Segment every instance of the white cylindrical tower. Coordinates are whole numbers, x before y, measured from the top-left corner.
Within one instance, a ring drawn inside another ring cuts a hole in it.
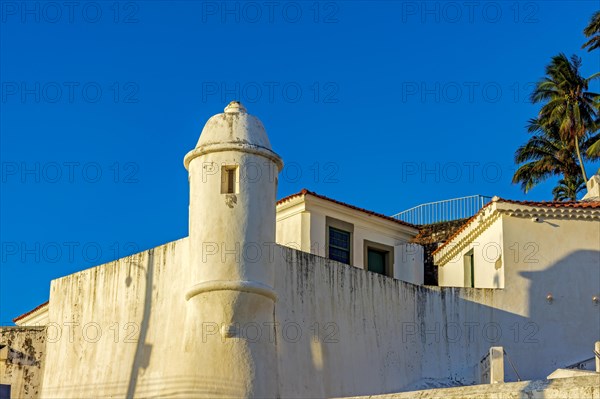
[[[189,268],[193,278],[187,292],[185,351],[193,360],[192,370],[198,374],[196,395],[239,397],[278,397],[274,312],[276,296],[274,289],[275,223],[277,176],[283,165],[281,159],[272,149],[264,127],[259,119],[247,113],[241,103],[234,101],[226,107],[224,113],[213,116],[206,123],[196,147],[185,156],[184,163],[189,172],[190,195],[189,216]]]

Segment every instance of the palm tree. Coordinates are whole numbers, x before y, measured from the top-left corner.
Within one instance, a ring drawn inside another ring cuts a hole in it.
[[[592,16],[588,25],[583,32],[586,37],[591,38],[581,47],[583,48],[588,47],[588,53],[595,49],[600,48],[600,11],[596,11]]]
[[[533,135],[526,144],[518,148],[515,154],[515,163],[521,164],[513,176],[512,183],[521,183],[521,187],[526,194],[533,187],[553,176],[561,176],[563,180],[571,182],[575,176],[582,176],[572,142],[568,142],[562,139],[558,124],[543,124],[537,119],[530,119],[527,128],[528,132]]]
[[[577,201],[577,195],[580,191],[584,189],[585,183],[579,174],[576,176],[567,178],[559,180],[558,185],[554,188],[552,192],[554,196],[554,201]]]
[[[581,47],[583,48],[588,47],[588,53],[595,49],[600,48],[600,11],[596,11],[592,16],[588,25],[583,32],[586,37],[591,38]],[[600,158],[600,137],[589,147],[587,155],[591,158]]]
[[[594,143],[590,145],[587,151],[587,156],[591,159],[595,159],[600,158],[600,138],[598,134],[595,139],[591,142]]]
[[[587,141],[590,143],[587,150],[586,154],[589,159],[600,159],[600,132],[597,132],[600,127],[600,121],[596,125],[591,127],[590,130],[591,138]]]
[[[531,97],[533,103],[545,102],[539,113],[539,122],[543,125],[557,125],[562,139],[574,143],[577,156],[583,179],[587,182],[587,176],[581,153],[580,143],[596,125],[598,117],[598,108],[599,94],[588,91],[589,83],[594,79],[600,77],[599,72],[587,78],[583,78],[580,73],[581,59],[574,54],[569,60],[563,53],[553,57],[550,63],[546,68],[546,76],[537,83]]]

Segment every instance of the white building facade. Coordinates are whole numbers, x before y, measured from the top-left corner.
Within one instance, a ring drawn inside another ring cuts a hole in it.
[[[279,200],[277,204],[277,226],[276,231],[278,244],[327,258],[359,268],[415,284],[423,284],[423,250],[421,246],[410,243],[418,233],[418,228],[387,216],[353,206],[306,190]]]
[[[567,259],[572,265],[572,277],[578,276],[582,280],[576,283],[579,288],[590,282],[594,284],[599,261],[598,248],[600,241],[600,213],[595,202],[554,203],[550,202],[521,202],[500,199],[496,197],[474,216],[441,247],[434,252],[434,260],[438,267],[439,285],[451,287],[496,288],[514,289],[518,291],[527,291],[530,273],[540,273],[562,265]],[[597,294],[597,285],[591,284],[588,294],[591,298]]]

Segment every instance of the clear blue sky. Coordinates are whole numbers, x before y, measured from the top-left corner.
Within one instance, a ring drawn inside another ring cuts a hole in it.
[[[600,70],[599,51],[591,55],[581,50],[584,28],[600,1],[423,2],[419,1],[263,2],[177,1],[81,2],[72,7],[58,3],[5,1],[1,3],[0,75],[2,84],[0,153],[2,162],[1,209],[0,325],[48,300],[50,280],[188,235],[188,184],[182,156],[195,145],[204,122],[233,99],[242,99],[249,111],[263,120],[274,148],[289,166],[280,179],[279,198],[305,188],[372,210],[392,214],[421,203],[479,193],[515,199],[551,200],[552,181],[524,194],[511,183],[514,150],[528,139],[523,127],[538,108],[527,101],[532,82],[540,78],[550,57],[560,52],[583,56],[585,76]],[[587,167],[591,174],[598,164]]]

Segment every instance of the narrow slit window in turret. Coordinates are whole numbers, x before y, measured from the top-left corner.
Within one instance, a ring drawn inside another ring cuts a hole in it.
[[[221,182],[221,194],[234,194],[238,193],[239,189],[238,168],[236,165],[228,165],[222,167]]]

